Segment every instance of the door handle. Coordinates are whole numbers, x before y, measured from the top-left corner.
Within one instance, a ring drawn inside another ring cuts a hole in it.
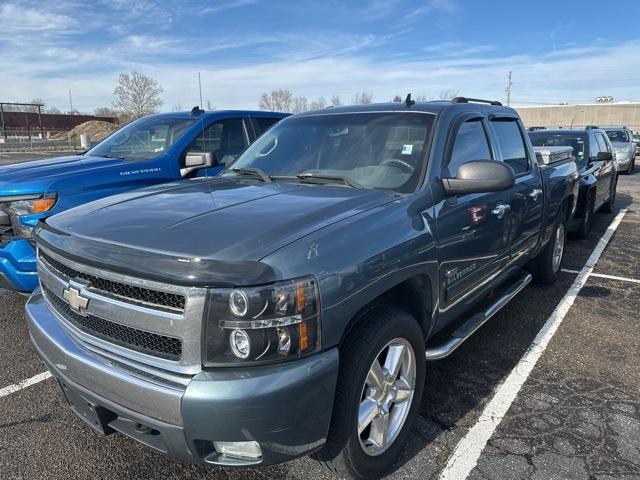
[[[537,201],[541,194],[542,194],[542,190],[540,189],[534,189],[529,193],[529,197],[534,201]]]
[[[511,209],[510,205],[501,203],[497,204],[495,208],[491,211],[492,214],[497,216],[498,219],[502,219],[506,213],[508,211]]]

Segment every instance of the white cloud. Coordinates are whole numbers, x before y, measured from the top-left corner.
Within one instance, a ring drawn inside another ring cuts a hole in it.
[[[199,10],[199,13],[203,15],[208,15],[217,13],[226,10],[242,7],[249,5],[255,4],[257,2],[254,0],[218,0],[217,2],[213,2]]]
[[[3,37],[27,33],[31,34],[35,33],[52,32],[60,32],[77,26],[77,22],[70,16],[49,11],[46,7],[40,9],[12,3],[0,4],[0,33]]]

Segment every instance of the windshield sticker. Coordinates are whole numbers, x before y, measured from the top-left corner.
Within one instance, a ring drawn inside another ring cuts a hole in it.
[[[413,147],[413,145],[411,144],[407,144],[403,145],[401,153],[403,155],[412,155]]]
[[[161,172],[162,170],[161,168],[157,167],[156,168],[152,168],[142,169],[127,171],[120,172],[120,176],[138,175],[142,174],[151,173]]]

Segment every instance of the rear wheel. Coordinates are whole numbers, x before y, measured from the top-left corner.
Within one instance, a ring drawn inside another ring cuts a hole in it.
[[[388,307],[380,307],[365,317],[348,337],[341,349],[341,364],[330,431],[325,446],[314,457],[335,473],[358,479],[378,478],[392,465],[405,443],[422,397],[425,370],[424,341],[422,330],[415,319],[402,310]]]
[[[584,239],[588,237],[591,230],[592,224],[593,213],[594,213],[595,196],[593,192],[589,192],[585,200],[586,202],[583,215],[582,220],[579,227],[576,231],[572,233],[572,236],[579,239]]]
[[[545,284],[553,284],[557,279],[562,261],[566,242],[566,224],[565,215],[562,213],[560,218],[556,224],[554,231],[550,239],[539,254],[529,263],[528,268],[535,282]]]

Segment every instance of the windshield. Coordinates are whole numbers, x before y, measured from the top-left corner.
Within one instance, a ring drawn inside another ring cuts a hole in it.
[[[609,138],[612,142],[622,142],[624,143],[629,142],[629,139],[626,131],[622,130],[607,130],[606,133]]]
[[[285,119],[268,131],[259,139],[235,162],[228,167],[227,174],[236,169],[259,169],[267,175],[294,177],[300,175],[323,178],[347,178],[349,184],[376,189],[389,189],[405,193],[413,191],[417,188],[423,169],[427,141],[434,117],[430,114],[407,112],[393,112],[385,113],[368,113],[307,115]]]
[[[186,118],[156,117],[145,117],[137,120],[123,127],[88,151],[87,155],[118,158],[125,160],[143,160],[153,158],[162,154],[178,141],[185,132],[194,124],[195,120]]]
[[[545,133],[547,134],[531,133],[530,138],[533,146],[571,146],[573,149],[573,156],[579,161],[585,157],[586,134],[553,134]]]

